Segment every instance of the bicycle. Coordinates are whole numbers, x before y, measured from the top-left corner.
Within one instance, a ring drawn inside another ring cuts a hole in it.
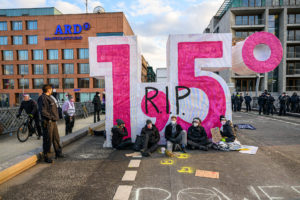
[[[28,140],[28,138],[34,134],[39,138],[37,131],[36,125],[33,119],[30,119],[29,115],[26,120],[20,126],[17,131],[17,137],[20,142],[24,142]],[[30,124],[30,120],[32,121]]]

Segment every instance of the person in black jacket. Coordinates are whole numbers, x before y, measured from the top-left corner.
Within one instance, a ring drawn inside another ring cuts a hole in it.
[[[246,110],[247,112],[251,111],[251,103],[252,99],[247,92],[245,98],[244,96],[246,106]]]
[[[269,115],[271,113],[273,116],[273,110],[274,102],[275,100],[273,96],[272,97],[270,93],[268,93],[266,99],[266,105],[267,109],[266,114]]]
[[[225,138],[225,141],[228,142],[234,142],[236,137],[234,133],[231,121],[226,119],[222,114],[220,117],[220,121],[222,125],[221,130],[220,128],[220,132],[223,138]]]
[[[43,85],[42,91],[43,89],[43,94],[38,98],[38,102],[39,112],[41,116],[42,121],[43,135],[43,149],[44,161],[48,163],[52,163],[53,162],[51,158],[49,156],[52,143],[53,144],[55,153],[56,154],[56,158],[61,158],[65,157],[62,153],[62,149],[60,145],[60,138],[58,133],[57,122],[59,120],[59,116],[57,106],[55,102],[51,96],[52,92],[52,85]]]
[[[231,98],[232,110],[232,111],[236,112],[235,98],[235,94],[232,94]]]
[[[286,106],[288,99],[285,92],[283,92],[282,95],[279,96],[279,100],[280,106],[279,116],[284,115],[285,117],[286,113]]]
[[[101,106],[100,93],[98,92],[97,91],[94,97],[92,102],[94,105],[94,123],[96,123],[96,115],[97,117],[97,121],[100,121],[100,116]]]
[[[258,98],[259,111],[259,115],[261,115],[262,110],[264,114],[265,111],[264,110],[266,99],[265,95],[263,92]]]
[[[182,129],[181,125],[177,124],[177,118],[176,116],[172,116],[171,119],[171,123],[168,124],[165,129],[165,137],[167,141],[167,150],[170,152],[172,152],[173,148],[173,144],[180,144],[184,153],[186,153],[185,146],[186,148],[187,142],[187,133],[186,131]]]
[[[160,135],[158,130],[154,124],[152,124],[152,121],[148,119],[144,128],[142,129],[141,134],[141,135],[143,138],[144,143],[143,148],[141,151],[143,156],[147,157],[151,155],[158,147],[158,143],[160,140]]]
[[[296,92],[295,91],[291,97],[291,112],[295,113],[298,112],[298,107],[300,100],[300,99]]]
[[[26,113],[30,118],[30,119],[29,123],[32,124],[33,119],[35,122],[38,134],[38,138],[39,140],[42,135],[42,133],[41,129],[39,116],[38,112],[38,108],[37,103],[33,100],[32,100],[28,94],[26,94],[24,95],[24,99],[21,103],[18,114],[17,113],[17,118],[19,118],[20,117],[23,110],[24,109]]]
[[[208,146],[212,143],[208,141],[208,140],[206,132],[203,126],[201,126],[201,119],[197,117],[193,119],[193,124],[188,130],[187,140],[187,144],[193,149],[199,148],[198,149],[206,151],[208,150]]]
[[[235,95],[235,101],[234,99],[235,105],[235,111],[240,111],[240,107],[241,103],[240,95],[237,93],[236,97]]]
[[[125,125],[124,121],[120,119],[117,119],[116,121],[117,123],[118,124],[111,129],[112,133],[112,144],[113,148],[115,148],[119,150],[125,149],[129,149],[132,145],[131,138],[128,138],[124,139],[124,137],[128,136],[128,133],[126,128]]]

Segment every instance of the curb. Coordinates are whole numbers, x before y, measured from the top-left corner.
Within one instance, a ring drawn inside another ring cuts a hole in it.
[[[0,164],[0,185],[5,182],[9,180],[15,176],[23,172],[37,164],[37,162],[41,159],[42,151],[42,146],[41,146],[26,153],[18,156],[10,160]],[[61,137],[60,141],[62,148],[63,148],[68,145],[85,136],[88,134],[88,127],[94,128],[98,127],[97,128],[101,127],[105,125],[105,121],[101,121],[81,129],[69,135]]]
[[[300,114],[296,113],[286,112],[286,116],[290,116],[298,118],[300,118]],[[254,111],[258,112],[260,110],[257,108],[251,108],[253,112]],[[273,113],[275,114],[279,114],[279,113],[277,110]],[[242,110],[246,110],[246,107],[242,107]]]

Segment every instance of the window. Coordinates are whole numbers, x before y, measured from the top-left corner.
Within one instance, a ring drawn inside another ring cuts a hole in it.
[[[22,21],[12,21],[12,30],[22,30]]]
[[[48,60],[58,60],[58,49],[51,49],[47,50],[48,52]]]
[[[242,0],[242,7],[248,7],[248,0]]]
[[[78,78],[78,88],[89,88],[89,78]]]
[[[255,91],[255,84],[256,80],[254,79],[238,79],[234,80],[236,81],[235,83],[236,91],[240,92],[245,91]]]
[[[295,22],[295,14],[289,14],[288,17],[288,24],[294,24]]]
[[[14,89],[14,80],[12,79],[3,79],[3,89]]]
[[[27,75],[29,73],[28,66],[29,65],[22,64],[20,65],[18,65],[19,73],[19,75]]]
[[[59,73],[58,64],[49,64],[48,67],[48,74],[58,74]]]
[[[255,17],[253,16],[249,16],[249,25],[254,25],[255,23]]]
[[[21,39],[24,37],[20,36],[13,36],[13,45],[22,45],[23,44],[23,40]]]
[[[7,31],[7,22],[5,21],[0,21],[0,31]]]
[[[90,72],[89,68],[89,64],[87,63],[82,63],[78,64],[78,74],[89,74]]]
[[[74,58],[73,53],[73,49],[63,49],[63,59],[73,59]]]
[[[37,21],[27,21],[27,30],[37,30]]]
[[[63,79],[64,88],[74,88],[74,79],[72,78],[65,78],[67,79]]]
[[[33,74],[37,75],[38,74],[45,74],[43,73],[44,69],[43,71],[43,65],[41,64],[34,64],[33,67]]]
[[[27,38],[27,44],[37,44],[38,43],[37,36],[35,35],[28,35]]]
[[[48,84],[50,84],[55,88],[59,88],[59,79],[57,78],[52,78],[48,79]]]
[[[79,57],[77,58],[82,59],[88,59],[89,57],[89,52],[87,48],[85,49],[79,49],[78,51],[78,55]]]
[[[14,73],[13,65],[3,65],[3,75],[13,75]]]
[[[263,24],[261,18],[261,16],[259,15],[255,15],[251,16],[237,16],[235,17],[236,21],[236,25],[258,25]]]
[[[19,79],[19,89],[22,89],[24,86],[24,89],[29,89],[29,79],[25,79],[21,78],[23,79]]]
[[[3,60],[8,61],[9,60],[13,60],[13,51],[9,50],[3,50]]]
[[[44,83],[44,79],[33,79],[33,89],[41,89],[42,88]]]
[[[94,89],[95,88],[105,88],[105,83],[104,79],[95,79],[94,77],[93,82]]]
[[[236,37],[241,38],[245,38],[251,35],[257,31],[248,31],[250,32],[246,31],[236,31],[235,34]]]
[[[18,60],[28,60],[28,51],[26,50],[19,50],[18,53]]]
[[[298,61],[299,62],[295,61],[297,62],[288,62],[287,65],[287,74],[289,75],[293,75],[298,74],[296,75],[300,74],[300,62]]]
[[[286,85],[287,83],[286,88],[286,90],[289,91],[300,91],[300,78],[287,78]]]
[[[300,30],[288,30],[288,41],[300,41]]]
[[[74,74],[74,65],[72,64],[63,64],[64,74]]]
[[[93,100],[95,93],[79,93],[79,98],[80,102],[91,102]]]
[[[244,25],[248,25],[248,16],[242,16],[242,24]]]
[[[295,22],[296,24],[300,24],[300,14],[296,14],[296,18]]]
[[[255,5],[255,0],[249,0],[249,7],[254,7]]]
[[[32,50],[33,54],[32,53],[33,57],[33,60],[43,60],[43,50]]]
[[[0,36],[0,45],[7,45],[8,43],[7,36]]]
[[[242,16],[236,16],[236,25],[242,25]]]
[[[260,0],[256,0],[255,2],[255,6],[260,7],[262,6],[262,1]]]

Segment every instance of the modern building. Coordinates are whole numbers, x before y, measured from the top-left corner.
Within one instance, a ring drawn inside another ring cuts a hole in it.
[[[168,80],[167,68],[157,68],[156,71],[156,82],[167,82]]]
[[[123,12],[106,13],[68,14],[63,14],[55,8],[12,9],[0,9],[0,106],[13,106],[20,103],[23,93],[29,93],[34,100],[42,93],[41,88],[43,84],[48,83],[53,84],[60,100],[64,98],[67,93],[73,94],[78,102],[90,101],[93,97],[96,91],[103,92],[105,87],[104,80],[93,79],[89,75],[89,60],[88,37],[117,36],[126,36],[134,34]],[[143,70],[143,80],[147,75],[147,71]]]
[[[294,92],[300,91],[300,0],[225,0],[214,17],[211,19],[210,23],[204,32],[207,33],[232,33],[233,37],[233,43],[244,39],[255,32],[262,31],[270,32],[277,36],[281,42],[283,47],[283,58],[281,63],[274,71],[267,73],[248,76],[240,76],[234,73],[230,70],[226,70],[219,73],[229,85],[235,85],[230,91],[254,92],[257,84],[259,84],[259,90],[262,91],[266,89],[271,92],[276,96],[285,91],[290,94]]]

